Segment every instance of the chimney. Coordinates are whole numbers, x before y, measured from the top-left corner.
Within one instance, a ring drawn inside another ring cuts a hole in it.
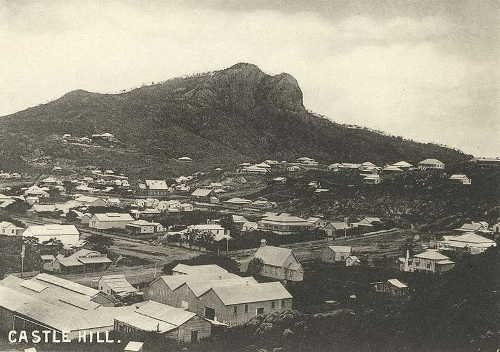
[[[260,244],[261,242],[260,247],[265,247],[266,245],[266,239],[261,239]]]

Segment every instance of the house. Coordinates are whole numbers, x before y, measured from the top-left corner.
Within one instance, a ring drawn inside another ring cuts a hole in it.
[[[283,213],[278,215],[270,215],[265,217],[258,222],[258,226],[259,230],[272,232],[276,234],[282,235],[286,235],[298,233],[311,229],[312,225],[305,219],[287,214]]]
[[[213,234],[214,236],[215,241],[219,241],[223,239],[227,239],[231,237],[227,234],[225,228],[218,224],[200,224],[198,225],[192,225],[188,226],[188,231],[205,232],[209,232]]]
[[[327,169],[330,171],[334,172],[338,172],[340,168],[341,163],[335,163],[328,165]]]
[[[393,296],[405,296],[409,295],[409,290],[408,286],[397,279],[390,279],[388,280],[374,283],[375,292],[380,293],[387,294]]]
[[[465,233],[491,233],[491,232],[488,227],[489,227],[488,223],[483,221],[479,221],[481,222],[476,222],[466,223],[464,224],[459,228],[454,229],[453,231],[458,234]]]
[[[80,233],[74,225],[47,224],[45,225],[34,225],[30,226],[23,232],[22,237],[32,237],[37,238],[39,243],[42,243],[51,239],[55,239],[61,241],[65,245],[75,245],[79,242],[80,238]]]
[[[445,164],[442,162],[436,159],[426,159],[419,162],[418,167],[423,170],[430,169],[443,169],[445,168]]]
[[[393,174],[403,172],[403,169],[400,168],[393,165],[389,165],[387,166],[386,166],[382,169],[382,173],[385,174]]]
[[[349,246],[327,246],[321,249],[320,256],[321,262],[330,263],[345,262],[347,258],[351,255],[353,249]]]
[[[222,285],[213,287],[200,296],[199,300],[204,307],[204,317],[207,319],[222,322],[230,326],[237,326],[245,323],[257,316],[267,314],[291,310],[293,303],[293,297],[280,282],[253,283],[249,282],[244,284],[232,285]]]
[[[70,340],[77,340],[81,337],[89,338],[89,335],[99,332],[103,335],[113,330],[115,316],[132,309],[128,307],[115,307],[110,305],[106,295],[92,288],[50,275],[42,273],[28,280],[24,280],[10,275],[0,282],[0,330],[8,331],[13,330],[31,330],[50,331],[59,335],[65,331]]]
[[[62,273],[75,273],[94,272],[106,270],[112,262],[107,256],[99,252],[86,249],[81,249],[66,257],[62,255],[58,255],[52,265],[52,271]]]
[[[79,203],[83,206],[92,207],[103,207],[107,206],[107,204],[103,199],[96,197],[82,195],[82,196],[77,197],[76,196],[75,201]]]
[[[208,201],[210,196],[211,195],[213,191],[212,189],[204,188],[197,188],[196,190],[191,193],[191,197],[196,200],[203,201]]]
[[[211,323],[204,319],[194,313],[178,308],[152,301],[148,301],[134,305],[135,310],[116,317],[114,321],[114,331],[117,335],[127,339],[133,339],[160,344],[169,342],[188,343],[195,343],[207,337],[211,336]]]
[[[191,275],[196,274],[200,275],[207,274],[227,274],[228,272],[227,270],[215,264],[201,265],[192,266],[184,264],[177,264],[172,270],[172,275]]]
[[[463,174],[454,174],[448,178],[450,180],[457,183],[465,185],[469,185],[472,183],[471,179],[467,176]]]
[[[137,295],[140,292],[128,282],[124,274],[115,274],[113,275],[109,275],[101,276],[98,280],[98,289],[103,292],[109,295],[117,296],[121,298]]]
[[[134,218],[130,214],[126,213],[99,213],[93,215],[89,222],[89,227],[101,230],[110,229],[125,229],[128,224],[134,221]]]
[[[144,220],[136,220],[126,225],[126,227],[131,233],[138,234],[149,234],[161,232],[164,230],[162,225],[159,223],[155,222],[151,222]]]
[[[381,176],[377,174],[373,174],[371,175],[367,175],[363,177],[363,183],[366,184],[380,184],[382,181]]]
[[[302,266],[295,256],[291,249],[272,246],[268,246],[265,239],[262,239],[260,247],[254,255],[252,259],[257,258],[261,260],[263,265],[259,273],[259,275],[280,280],[295,281],[303,281],[304,270]],[[242,262],[242,271],[247,271],[249,262]]]
[[[438,273],[442,273],[450,270],[454,268],[455,264],[450,258],[440,253],[436,250],[428,250],[424,252],[416,255],[411,258],[399,258],[401,271],[417,272]]]
[[[478,254],[482,253],[487,249],[491,247],[496,247],[496,242],[494,241],[474,233],[464,233],[466,234],[455,236],[443,236],[443,240],[437,241],[436,245],[438,250],[448,250],[462,252],[466,252],[470,254]]]
[[[277,184],[286,184],[287,180],[286,177],[275,177],[274,179],[273,177],[273,182]]]
[[[265,200],[256,200],[251,203],[251,207],[261,209],[269,209],[273,208],[277,206],[277,204],[278,203]]]
[[[329,222],[323,229],[328,237],[333,238],[345,236],[347,236],[348,232],[352,231],[352,226],[345,221],[344,222],[340,222],[336,221],[338,222]]]
[[[145,180],[145,192],[147,196],[158,196],[160,197],[168,195],[169,189],[169,188],[165,180]]]
[[[242,225],[241,230],[243,232],[256,231],[258,228],[258,223],[249,221],[247,221]]]
[[[6,221],[2,221],[1,223],[0,221],[0,235],[9,236],[22,236],[24,229]]]
[[[54,256],[55,255],[48,254],[44,254],[46,255],[40,255],[40,258],[42,262],[42,270],[45,271],[53,271],[53,265],[56,259]]]
[[[242,207],[248,205],[249,205],[253,202],[252,201],[247,199],[241,198],[232,198],[225,201],[224,202],[225,204],[235,206]]]
[[[255,165],[251,165],[253,166],[244,167],[241,171],[242,172],[253,174],[265,174],[269,172],[269,169],[267,168],[259,167]]]
[[[403,170],[407,170],[413,167],[414,166],[410,163],[405,161],[400,161],[393,164],[391,165]]]

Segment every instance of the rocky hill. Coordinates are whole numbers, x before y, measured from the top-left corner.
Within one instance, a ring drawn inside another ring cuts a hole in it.
[[[284,160],[302,156],[309,156],[324,162],[343,161],[364,161],[383,162],[405,160],[413,162],[429,157],[437,158],[447,162],[459,161],[470,157],[458,151],[433,144],[418,143],[401,138],[388,136],[362,128],[349,128],[308,112],[304,106],[302,92],[295,78],[285,73],[272,76],[264,73],[254,64],[240,63],[224,70],[174,79],[119,94],[99,94],[79,90],[73,91],[54,101],[0,118],[0,160],[11,160],[37,152],[51,157],[90,162],[133,166],[145,162],[161,164],[171,159],[186,155],[196,160],[223,162],[272,158]],[[57,144],[57,137],[66,133],[80,137],[103,132],[111,132],[129,148],[112,150],[90,150],[74,146],[67,148]]]

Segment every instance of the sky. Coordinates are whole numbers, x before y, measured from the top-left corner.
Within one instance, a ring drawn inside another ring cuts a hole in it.
[[[302,90],[306,108],[339,123],[361,125],[420,141],[444,144],[478,156],[500,156],[500,71],[498,67],[500,56],[500,2],[495,0],[327,0],[247,1],[225,0],[143,1],[115,0],[54,0],[48,1],[0,0],[0,116],[53,100],[74,89],[105,93],[115,92],[182,75],[225,68],[239,62],[253,63],[269,74],[288,72],[297,79]]]

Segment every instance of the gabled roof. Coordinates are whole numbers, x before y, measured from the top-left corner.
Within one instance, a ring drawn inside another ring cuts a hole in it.
[[[389,283],[394,286],[398,288],[407,288],[408,286],[397,279],[389,279],[388,282]]]
[[[229,272],[225,269],[219,266],[214,264],[202,265],[197,265],[193,266],[184,264],[178,264],[171,270],[173,271],[181,273],[188,275],[189,274],[199,274],[206,273],[213,274],[222,273],[224,274]]]
[[[134,219],[130,214],[126,213],[98,213],[94,215],[98,221],[127,221],[131,222],[135,220]]]
[[[285,299],[289,299],[293,297],[280,282],[270,282],[266,283],[248,284],[230,286],[212,287],[213,292],[217,295],[226,306],[245,303],[260,302]]]
[[[472,233],[467,233],[462,235],[456,236],[451,236],[447,239],[450,241],[473,243],[479,244],[480,243],[495,244],[495,241],[492,240],[482,236]]]
[[[252,201],[247,199],[241,198],[232,198],[223,202],[226,202],[224,203],[237,204],[247,204],[252,203]]]
[[[74,225],[46,224],[48,225],[34,225],[30,226],[24,231],[23,236],[52,236],[73,235],[79,235],[79,231],[77,229]]]
[[[352,249],[352,247],[350,246],[328,246],[328,248],[335,252],[341,252],[343,253],[348,252],[350,253]]]
[[[239,278],[239,276],[231,273],[215,273],[202,272],[198,273],[194,273],[185,275],[164,275],[159,278],[170,288],[168,289],[174,290],[189,282],[200,282],[219,279],[219,280],[235,278]]]
[[[111,289],[117,293],[130,293],[137,292],[137,289],[132,286],[127,280],[124,274],[117,274],[113,275],[109,275],[103,276],[98,281],[107,284]]]
[[[199,188],[194,191],[193,191],[191,195],[197,197],[204,197],[209,196],[212,191],[211,189],[201,188]]]
[[[426,159],[419,162],[419,164],[426,165],[438,165],[445,164],[439,160],[435,159]]]
[[[449,257],[446,256],[439,253],[438,251],[434,250],[428,250],[426,251],[421,253],[414,256],[416,258],[426,259],[435,260],[449,260]]]
[[[408,168],[413,166],[413,165],[405,161],[400,161],[391,165],[401,168],[399,167]]]
[[[256,258],[261,258],[264,264],[271,265],[281,267],[285,264],[286,259],[291,255],[293,255],[293,251],[291,249],[272,246],[266,245],[267,246],[259,247],[254,256]]]

